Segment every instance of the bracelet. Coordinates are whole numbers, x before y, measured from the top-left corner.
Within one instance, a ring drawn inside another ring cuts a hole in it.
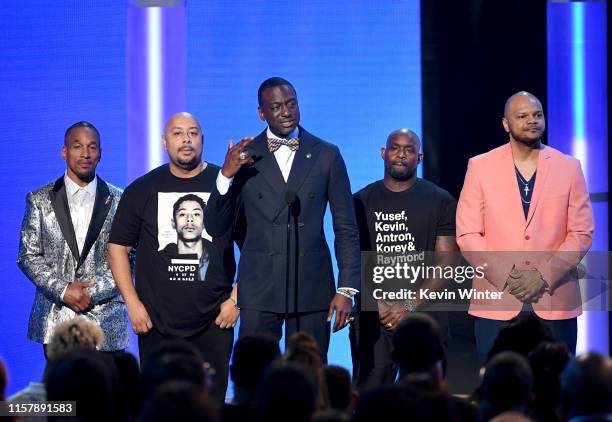
[[[238,304],[236,299],[231,296],[227,298],[229,299],[228,300],[232,301],[236,309],[240,310],[240,307],[238,307]]]
[[[359,292],[355,289],[351,288],[342,287],[337,289],[336,293],[346,297],[353,300],[354,296]]]

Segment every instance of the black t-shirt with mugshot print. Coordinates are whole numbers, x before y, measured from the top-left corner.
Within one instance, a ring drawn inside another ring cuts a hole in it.
[[[211,238],[205,231],[206,223],[203,219],[206,203],[215,184],[220,167],[208,163],[204,170],[195,177],[184,179],[172,175],[168,165],[162,165],[136,180],[125,189],[115,216],[109,241],[116,244],[136,247],[135,283],[138,294],[149,314],[156,329],[166,336],[188,337],[197,334],[208,327],[218,312],[220,303],[228,297],[231,291],[235,270],[235,264],[231,231],[220,238]]]

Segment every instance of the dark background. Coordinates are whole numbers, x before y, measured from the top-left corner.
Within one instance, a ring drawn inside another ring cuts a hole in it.
[[[540,99],[546,112],[547,97],[546,22],[546,0],[498,0],[494,1],[460,0],[453,1],[429,0],[421,2],[423,111],[423,130],[426,177],[446,189],[458,199],[469,158],[505,143],[508,139],[501,124],[505,100],[515,92],[523,90],[529,91]]]

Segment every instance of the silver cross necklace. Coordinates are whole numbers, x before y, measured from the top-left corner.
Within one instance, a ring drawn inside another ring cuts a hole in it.
[[[515,166],[515,171],[519,178],[519,179],[524,186],[524,188],[522,189],[525,193],[525,198],[527,198],[530,190],[528,185],[531,180],[530,178],[530,181],[526,181],[516,167]],[[525,203],[529,203],[531,201],[527,201],[523,200]]]

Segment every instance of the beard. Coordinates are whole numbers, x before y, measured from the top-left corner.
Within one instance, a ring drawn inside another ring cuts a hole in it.
[[[387,165],[386,170],[387,174],[395,180],[400,181],[406,181],[412,178],[416,173],[416,168],[412,169],[408,168],[409,167],[404,167],[400,169],[395,168],[393,165]]]
[[[511,129],[510,132],[512,138],[523,145],[532,146],[540,142],[543,136],[543,131],[536,134],[529,134],[531,133],[526,134],[522,132],[517,132]]]
[[[177,163],[176,161],[177,166],[184,170],[189,171],[193,170],[200,164],[201,160],[201,155],[199,156],[195,156],[189,159],[177,159]]]

